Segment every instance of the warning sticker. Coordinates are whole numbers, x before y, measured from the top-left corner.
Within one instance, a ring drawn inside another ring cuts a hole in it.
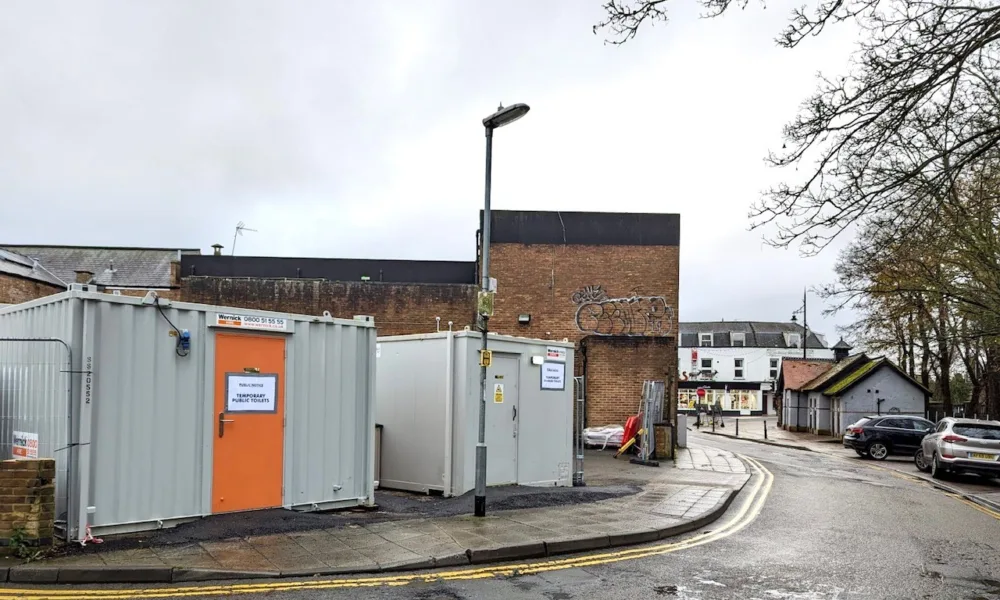
[[[494,384],[494,392],[493,397],[494,403],[503,403],[504,399],[504,391],[503,384]]]
[[[226,412],[277,412],[277,374],[246,374],[228,373],[226,377]]]

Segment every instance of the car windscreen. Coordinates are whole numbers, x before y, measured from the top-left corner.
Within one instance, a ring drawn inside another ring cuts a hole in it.
[[[952,431],[957,435],[973,438],[993,440],[1000,440],[1000,426],[988,424],[955,424]]]

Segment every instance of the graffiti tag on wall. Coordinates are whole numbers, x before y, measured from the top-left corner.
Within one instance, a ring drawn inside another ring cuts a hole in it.
[[[584,287],[572,295],[571,299],[578,307],[576,313],[576,323],[580,331],[590,334],[609,336],[662,336],[671,334],[673,316],[673,309],[667,305],[664,296],[649,296],[641,295],[634,291],[625,297],[610,298],[600,285]]]

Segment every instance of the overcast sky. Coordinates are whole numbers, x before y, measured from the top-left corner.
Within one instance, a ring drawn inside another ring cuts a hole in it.
[[[605,44],[590,29],[602,17],[601,0],[415,1],[325,0],[4,1],[0,23],[0,243],[201,247],[221,242],[229,253],[238,220],[257,230],[238,239],[236,254],[471,260],[482,197],[484,140],[481,119],[502,103],[527,102],[532,112],[495,136],[493,203],[499,209],[679,212],[682,226],[680,319],[786,320],[801,303],[802,287],[831,282],[834,252],[808,259],[762,246],[760,232],[747,232],[747,210],[760,191],[783,176],[762,162],[767,150],[781,145],[780,129],[815,85],[815,74],[844,72],[853,32],[833,30],[795,50],[781,50],[772,42],[798,1],[768,2],[712,20],[700,19],[696,3],[673,2],[671,24],[647,29],[621,48]],[[835,321],[820,317],[820,299],[810,297],[810,324],[833,337]]]

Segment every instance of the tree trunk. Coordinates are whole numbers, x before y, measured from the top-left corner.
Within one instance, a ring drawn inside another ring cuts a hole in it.
[[[948,309],[947,302],[943,297],[939,299],[938,314],[938,321],[936,331],[939,361],[939,385],[941,393],[944,411],[947,416],[953,416],[953,400],[951,396],[951,386],[952,350],[953,346],[948,337],[949,330],[947,313]]]
[[[909,345],[908,354],[909,360],[908,369],[910,377],[916,379],[915,352],[915,339],[913,323],[913,316],[911,311],[908,318],[909,339],[908,341]]]

